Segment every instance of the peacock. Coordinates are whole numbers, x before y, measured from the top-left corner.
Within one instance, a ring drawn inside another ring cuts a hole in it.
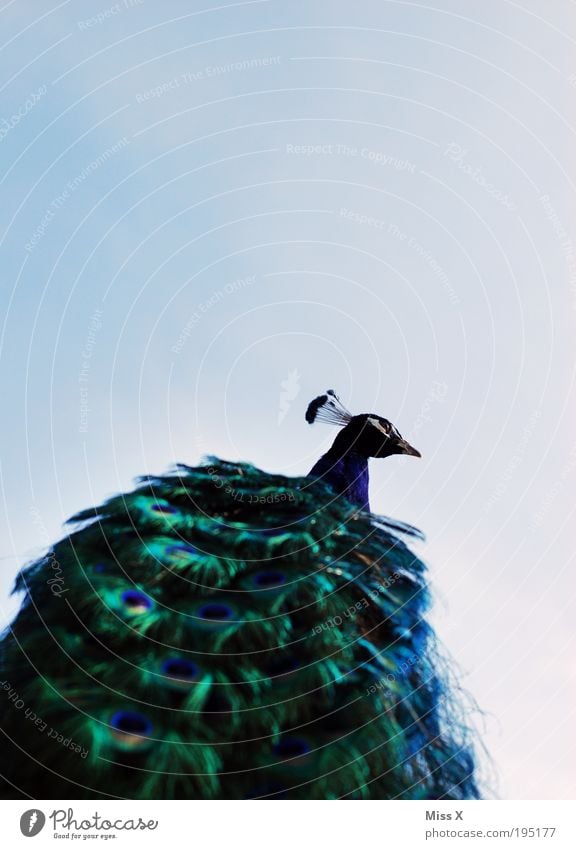
[[[368,461],[369,457],[382,458],[397,454],[405,454],[421,458],[420,453],[403,438],[393,424],[383,417],[372,414],[362,414],[354,416],[348,411],[334,391],[331,389],[311,401],[306,412],[306,419],[309,424],[321,421],[343,427],[328,452],[319,459],[310,471],[309,475],[324,479],[335,492],[351,501],[361,508],[369,511],[369,474]]]
[[[431,602],[425,566],[408,545],[421,536],[414,527],[369,513],[367,459],[401,453],[420,456],[388,420],[373,414],[351,416],[332,389],[310,402],[305,420],[330,422],[341,427],[333,445],[305,478],[268,473],[250,464],[208,457],[198,466],[179,464],[165,474],[139,477],[135,489],[71,517],[68,532],[49,552],[18,573],[14,592],[24,593],[20,610],[0,641],[0,771],[4,798],[119,799],[479,799],[473,744],[432,630],[424,618]]]

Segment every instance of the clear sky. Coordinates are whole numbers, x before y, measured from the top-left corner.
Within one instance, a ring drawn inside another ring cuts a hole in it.
[[[4,622],[16,608],[8,596],[16,570],[59,535],[66,516],[130,485],[134,476],[213,453],[289,474],[304,474],[336,434],[327,426],[308,427],[302,418],[309,399],[333,386],[353,412],[374,411],[390,419],[424,456],[372,462],[372,508],[421,526],[436,599],[435,624],[485,715],[479,724],[497,772],[492,784],[500,798],[574,798],[574,505],[574,345],[576,312],[575,191],[576,8],[569,0],[390,2],[386,0],[218,3],[13,0],[0,9],[0,180],[1,358],[0,473],[2,512],[0,602]]]

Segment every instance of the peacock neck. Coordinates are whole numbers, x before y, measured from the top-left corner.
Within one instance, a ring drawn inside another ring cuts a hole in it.
[[[345,453],[335,456],[336,462],[340,469],[345,483],[345,487],[343,493],[349,500],[363,509],[369,510],[369,475],[368,458],[353,449],[348,449]]]
[[[347,440],[337,438],[328,452],[321,457],[310,472],[311,476],[320,477],[337,492],[362,509],[370,511],[369,500],[369,481],[368,458],[360,452]]]

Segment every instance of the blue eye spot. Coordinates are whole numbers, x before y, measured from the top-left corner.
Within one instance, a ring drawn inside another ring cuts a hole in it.
[[[267,588],[281,585],[286,583],[286,575],[280,571],[262,571],[254,575],[253,582],[255,586],[262,588]]]
[[[182,680],[191,680],[197,677],[200,669],[193,663],[181,658],[169,658],[162,663],[161,668],[163,673],[171,677]]]
[[[141,613],[149,611],[152,607],[153,603],[151,599],[143,593],[135,590],[127,590],[122,593],[121,599],[130,613]]]
[[[204,619],[216,621],[225,621],[233,618],[234,612],[232,608],[225,604],[211,603],[202,606],[198,611],[198,616]]]
[[[124,734],[142,736],[148,736],[152,733],[153,727],[152,722],[144,715],[134,711],[118,711],[111,717],[110,725],[116,730]]]
[[[162,504],[156,503],[151,506],[151,509],[155,512],[162,514],[174,514],[178,512],[177,508],[169,504]]]

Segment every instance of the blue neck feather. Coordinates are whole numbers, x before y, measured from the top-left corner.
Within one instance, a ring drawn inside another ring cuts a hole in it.
[[[369,501],[369,481],[368,458],[352,448],[346,447],[343,451],[337,440],[330,450],[319,459],[310,472],[308,476],[321,478],[325,482],[337,493],[345,497],[354,504],[364,510],[370,510]]]

